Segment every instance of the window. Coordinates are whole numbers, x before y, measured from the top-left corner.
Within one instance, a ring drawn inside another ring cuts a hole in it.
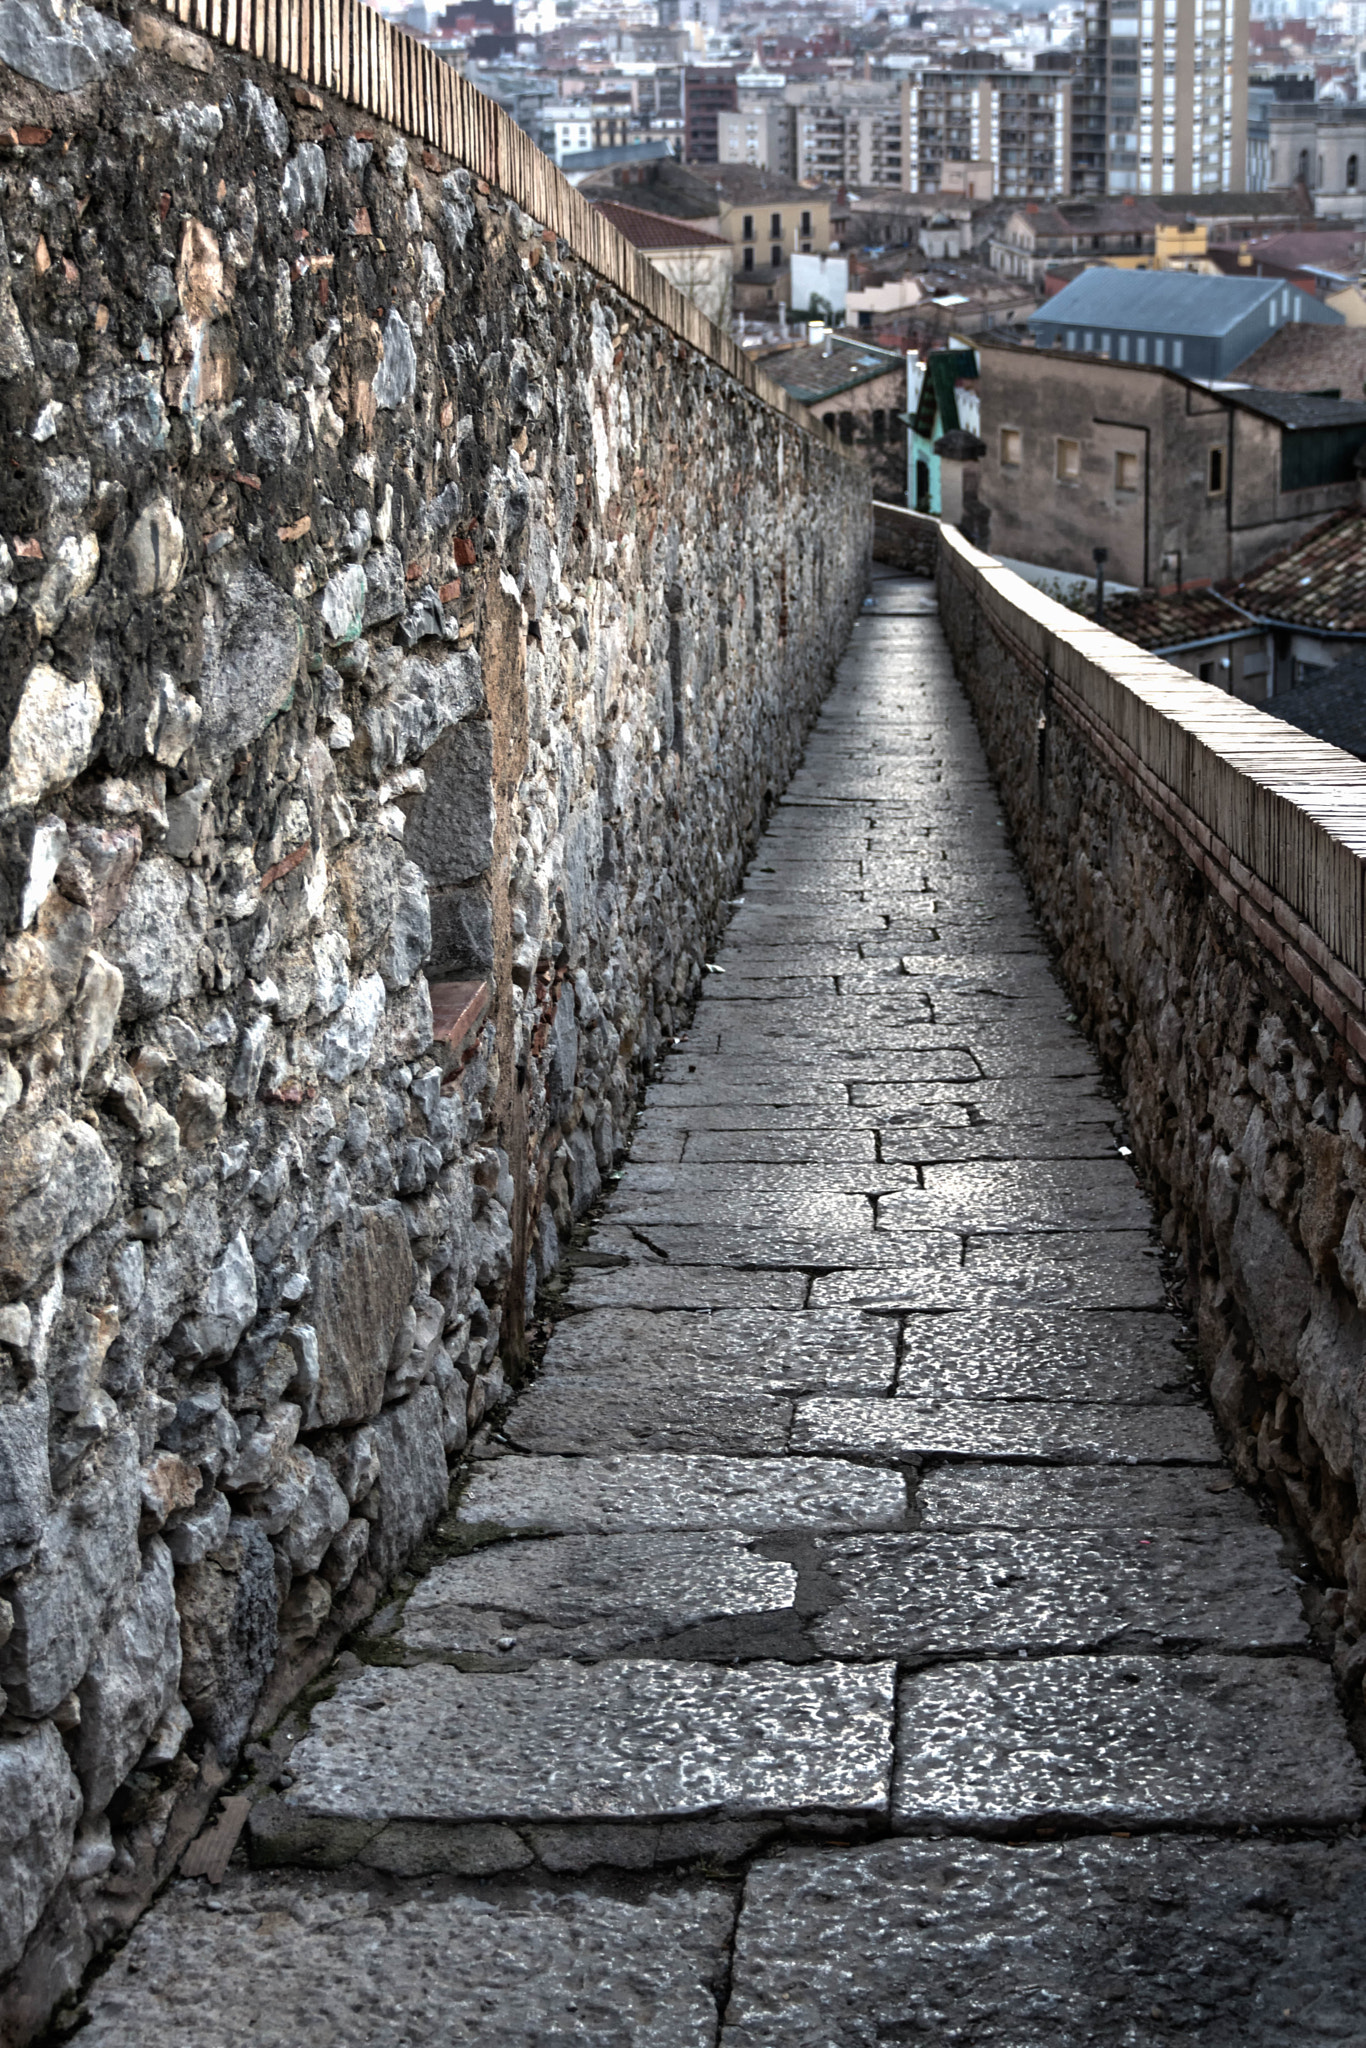
[[[1153,343],[1153,360],[1155,365],[1164,366],[1164,341],[1162,337],[1155,337]]]
[[[1003,467],[1019,467],[1022,459],[1022,436],[1019,430],[1003,427],[1000,432],[1000,460]]]
[[[1222,447],[1211,447],[1208,452],[1208,491],[1211,496],[1221,495],[1224,490],[1224,451]]]
[[[1080,447],[1076,440],[1059,437],[1056,442],[1056,476],[1059,481],[1075,482],[1079,479],[1080,467]]]
[[[866,309],[859,309],[858,314],[858,328],[863,329],[871,329],[873,325],[873,315],[871,311]]]
[[[770,244],[770,264],[775,269],[781,267],[783,260],[783,250],[781,242]]]
[[[1129,362],[1130,348],[1130,337],[1126,334],[1121,334],[1117,339],[1118,355],[1120,362],[1125,363]]]
[[[1179,370],[1183,365],[1183,342],[1179,339],[1174,339],[1171,346],[1171,355],[1172,367]]]
[[[804,240],[801,244],[801,251],[808,254],[812,253],[812,243],[808,240]]]
[[[1356,154],[1352,154],[1347,157],[1345,172],[1345,184],[1347,189],[1355,189],[1358,184],[1358,158]]]
[[[783,236],[783,227],[781,213],[775,212],[770,215],[770,239],[781,241]]]
[[[747,214],[743,216],[742,229],[742,237],[745,242],[752,242],[754,238],[754,216]]]
[[[1103,332],[1100,336],[1100,352],[1107,354],[1110,352],[1110,345],[1111,337],[1108,333]]]
[[[1088,330],[1084,332],[1083,343],[1083,351],[1094,352],[1095,339],[1094,331]]]
[[[835,428],[837,418],[836,414],[832,412],[828,412],[823,417],[823,423],[825,427],[833,432]]]
[[[742,262],[742,267],[745,272],[753,271],[755,266],[754,259],[754,250],[752,246],[748,246],[743,249]]]
[[[872,416],[872,430],[875,439],[880,440],[885,439],[886,423],[885,409],[875,409]]]
[[[1137,336],[1135,340],[1135,362],[1141,365],[1146,365],[1147,359],[1147,336]]]
[[[854,437],[854,418],[852,413],[844,412],[839,417],[839,432],[841,441],[846,444],[852,444]]]
[[[803,211],[800,218],[800,234],[809,237],[812,233],[812,214],[808,211]]]
[[[1198,665],[1198,679],[1203,683],[1214,683],[1214,661],[1201,661]]]
[[[1115,457],[1115,487],[1118,492],[1135,492],[1139,485],[1139,458],[1136,452],[1128,451],[1118,451]]]
[[[1066,345],[1069,350],[1074,351],[1077,349],[1077,330],[1067,330],[1067,338]]]

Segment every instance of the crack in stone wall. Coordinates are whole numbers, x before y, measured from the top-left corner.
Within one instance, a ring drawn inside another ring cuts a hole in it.
[[[1336,1629],[1335,1667],[1357,1709],[1366,1668],[1366,1108],[1358,1059],[1122,779],[1042,697],[1038,684],[984,622],[974,596],[972,570],[940,558],[940,612],[976,714],[1038,911],[1082,1020],[1122,1083],[1138,1162],[1157,1199],[1164,1242],[1183,1256],[1214,1406],[1231,1439],[1240,1476],[1268,1487],[1284,1513],[1306,1534],[1330,1583],[1324,1615]]]
[[[449,1464],[519,1363],[527,1304],[622,1149],[641,1082],[690,1001],[748,848],[793,765],[867,581],[867,477],[636,307],[513,202],[402,134],[152,14],[13,0],[0,29],[0,395],[8,460],[0,480],[0,702],[9,741],[0,781],[0,1838],[0,1959],[5,2037],[22,2040],[172,1867],[240,1748],[366,1612],[445,1503]]]

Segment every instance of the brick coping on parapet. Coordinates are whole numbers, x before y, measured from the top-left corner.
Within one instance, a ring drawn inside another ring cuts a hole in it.
[[[627,241],[608,219],[577,192],[559,170],[499,106],[425,46],[360,0],[143,0],[146,7],[235,52],[276,67],[286,76],[333,95],[446,157],[513,201],[541,227],[552,231],[584,262],[688,345],[705,355],[759,400],[848,461],[854,461],[806,407],[762,373],[734,342]]]
[[[1102,627],[1086,624],[940,522],[939,566],[974,593],[973,633],[983,620],[997,642],[1041,686],[1041,722],[1060,714],[1175,840],[1199,871],[1354,1054],[1349,1077],[1358,1083],[1366,1077],[1366,764],[1167,663],[1137,651]]]

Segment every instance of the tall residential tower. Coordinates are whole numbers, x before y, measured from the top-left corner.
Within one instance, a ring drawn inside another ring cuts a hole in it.
[[[1242,190],[1246,179],[1248,0],[1086,0],[1084,45],[1075,79],[1072,140],[1073,190],[1075,194],[1190,193]]]

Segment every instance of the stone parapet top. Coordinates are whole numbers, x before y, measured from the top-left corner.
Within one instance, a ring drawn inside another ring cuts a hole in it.
[[[1366,1057],[1366,1022],[1360,1014],[1366,966],[1366,764],[1145,652],[1054,602],[946,525],[940,535],[940,570],[973,588],[978,615],[1042,683],[1048,678],[1055,706],[1104,754],[1301,987],[1317,1001],[1357,1054]]]
[[[762,402],[852,461],[805,406],[757,369],[736,343],[628,242],[606,216],[581,196],[498,104],[481,93],[436,54],[360,0],[145,0],[148,6],[205,37],[271,65],[380,119],[470,170],[567,243],[573,253],[689,345],[708,357]]]

